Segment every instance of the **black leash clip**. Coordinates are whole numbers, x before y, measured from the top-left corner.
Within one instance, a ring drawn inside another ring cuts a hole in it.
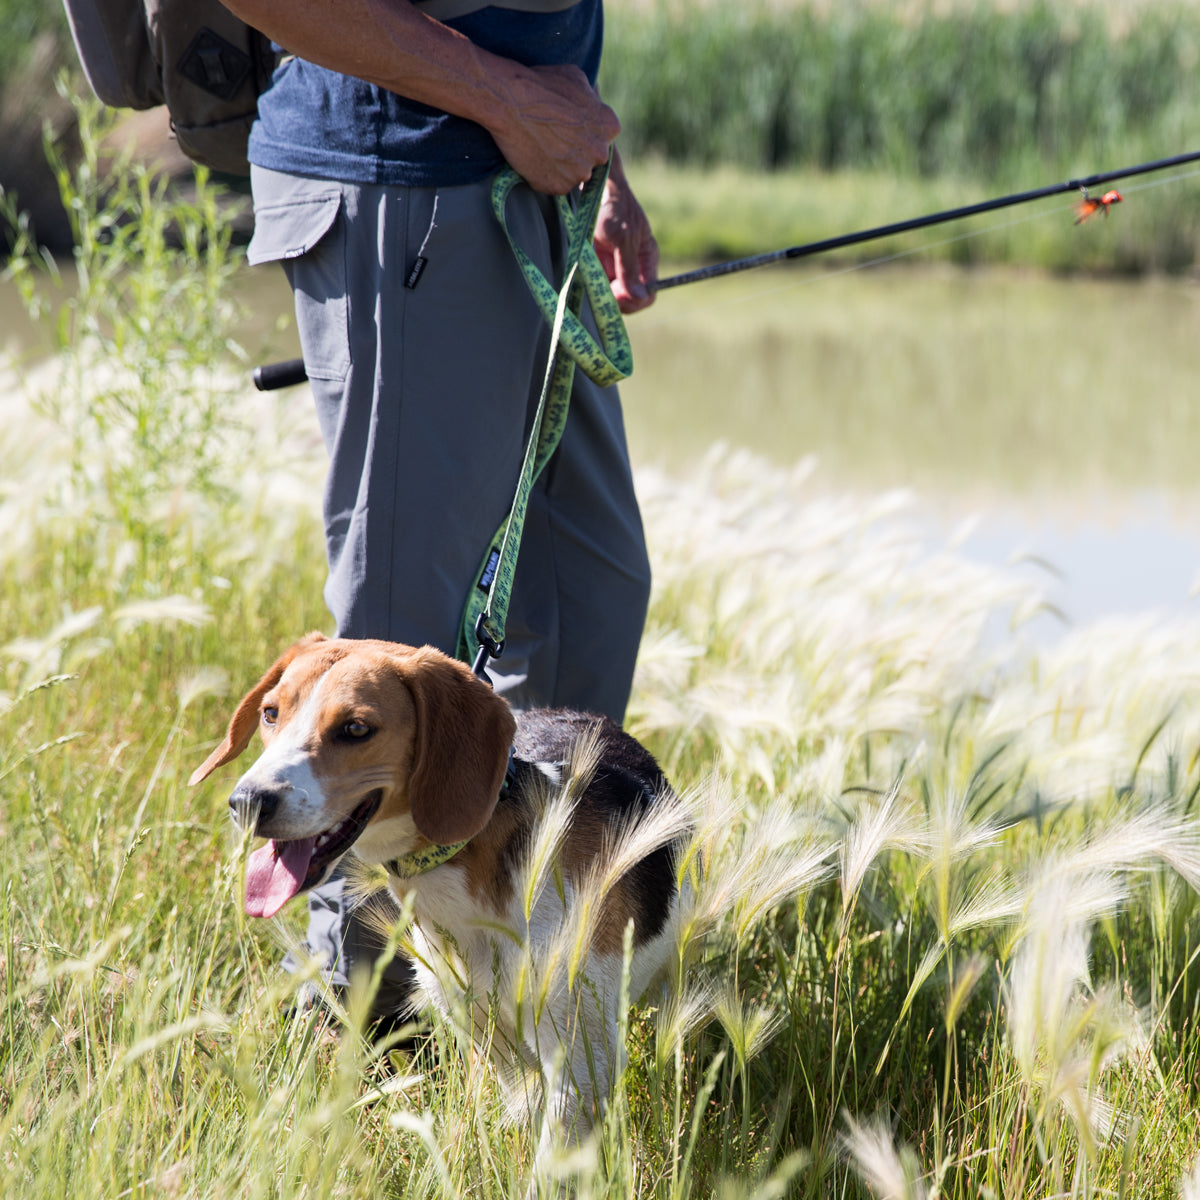
[[[489,661],[497,659],[502,655],[505,644],[504,640],[496,641],[488,632],[485,626],[485,613],[481,612],[477,619],[474,632],[479,648],[472,666],[472,670],[475,675],[490,686],[492,686],[486,670]]]

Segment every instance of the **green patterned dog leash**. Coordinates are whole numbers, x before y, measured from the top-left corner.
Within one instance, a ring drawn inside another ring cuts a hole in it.
[[[596,170],[585,186],[576,209],[567,197],[555,197],[559,218],[569,237],[563,284],[557,291],[514,239],[506,222],[506,202],[513,188],[524,181],[508,167],[493,180],[491,203],[537,305],[552,330],[551,349],[541,393],[511,509],[490,543],[465,606],[459,634],[457,658],[474,665],[475,674],[483,676],[488,659],[498,657],[503,649],[508,608],[524,521],[533,485],[556,449],[566,423],[576,365],[603,388],[628,378],[632,370],[632,355],[624,323],[606,274],[593,247],[593,233],[608,174],[608,164]],[[600,339],[598,344],[580,318],[583,297],[589,302]]]

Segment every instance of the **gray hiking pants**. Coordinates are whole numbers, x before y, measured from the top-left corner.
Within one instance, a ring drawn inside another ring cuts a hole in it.
[[[509,510],[549,351],[549,334],[490,206],[490,182],[446,189],[352,185],[254,169],[255,233],[248,252],[251,262],[281,261],[292,287],[303,354],[330,463],[323,502],[329,572],[325,595],[340,636],[382,638],[455,651],[461,609],[495,530]],[[506,649],[491,669],[496,686],[516,707],[569,706],[623,718],[649,595],[649,569],[616,390],[599,388],[578,371],[563,439],[530,500],[508,619]],[[507,203],[509,229],[550,280],[559,280],[565,241],[551,200],[519,186]],[[338,879],[311,900],[310,949],[329,953],[336,983],[348,975],[352,938],[338,937],[345,922]]]

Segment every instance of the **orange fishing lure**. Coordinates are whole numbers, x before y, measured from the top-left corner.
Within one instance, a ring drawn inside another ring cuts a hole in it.
[[[1080,188],[1083,198],[1076,207],[1077,217],[1074,224],[1080,224],[1102,209],[1106,218],[1111,204],[1122,202],[1122,195],[1117,191],[1112,189],[1099,198],[1089,196],[1086,188]]]

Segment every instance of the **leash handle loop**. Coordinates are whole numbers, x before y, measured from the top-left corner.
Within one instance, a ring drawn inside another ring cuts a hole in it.
[[[585,184],[577,209],[566,196],[555,197],[559,218],[568,235],[567,264],[576,266],[600,336],[599,345],[580,319],[578,301],[569,306],[556,347],[564,350],[589,378],[604,388],[628,378],[632,371],[632,355],[624,322],[606,274],[596,255],[592,239],[608,173],[608,164],[599,167]],[[555,324],[561,289],[555,289],[509,231],[506,218],[506,204],[510,193],[524,180],[508,167],[495,178],[491,194],[492,208],[507,238],[530,291],[548,325]]]

